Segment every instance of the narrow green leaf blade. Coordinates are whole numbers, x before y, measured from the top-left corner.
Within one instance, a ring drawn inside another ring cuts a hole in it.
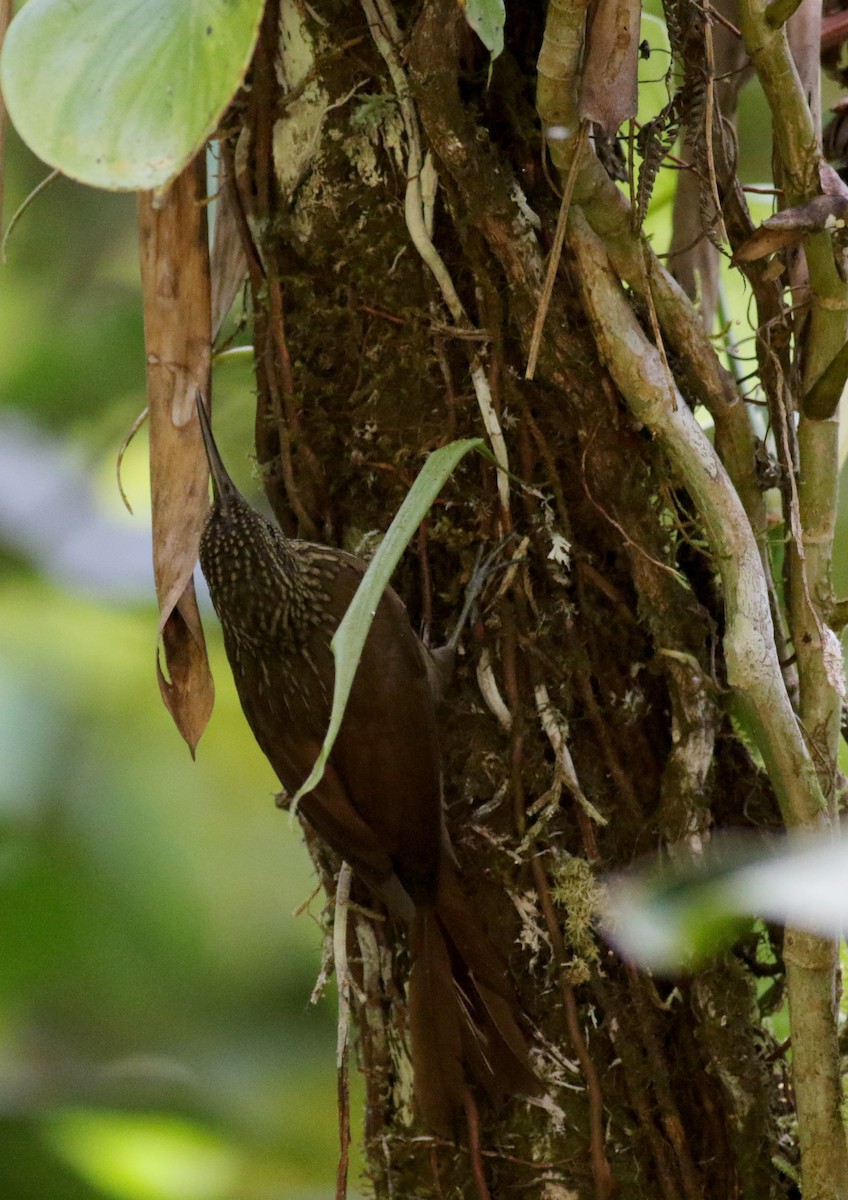
[[[0,78],[9,113],[21,137],[38,156],[67,175],[90,185],[113,190],[144,190],[162,187],[182,170],[212,132],[243,79],[255,46],[264,0],[33,0],[29,0],[11,22],[3,47]]]
[[[403,553],[445,482],[468,451],[484,447],[483,439],[473,438],[454,442],[430,454],[389,528],[332,640],[336,671],[331,719],[321,751],[311,773],[293,798],[291,812],[295,811],[298,801],[319,783],[340,727],[361,654],[378,604]]]

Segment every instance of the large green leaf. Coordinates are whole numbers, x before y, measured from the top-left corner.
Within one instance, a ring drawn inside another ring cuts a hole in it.
[[[210,135],[243,79],[254,48],[264,0],[29,0],[9,26],[0,63],[0,80],[10,115],[21,137],[38,156],[67,175],[91,185],[114,190],[141,190],[161,187],[178,174]]]
[[[479,437],[453,442],[430,454],[389,528],[366,572],[349,607],[332,640],[336,671],[331,719],[320,754],[309,776],[293,798],[292,813],[301,798],[319,783],[340,727],[360,657],[378,604],[388,584],[397,563],[445,482],[464,455],[473,449],[484,449],[486,444]]]

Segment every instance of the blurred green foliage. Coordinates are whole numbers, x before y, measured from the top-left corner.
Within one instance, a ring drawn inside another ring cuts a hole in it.
[[[218,695],[215,714],[193,763],[159,699],[154,666],[156,615],[152,591],[122,606],[64,589],[0,541],[0,1090],[0,1196],[8,1200],[291,1200],[332,1195],[337,1153],[335,1102],[335,1005],[332,993],[314,1007],[308,1004],[321,961],[320,895],[296,918],[315,885],[299,832],[274,805],[275,779],[246,729],[212,616],[205,619]],[[60,438],[69,458],[90,481],[102,517],[136,530],[149,527],[144,434],[128,452],[123,479],[137,514],[133,519],[121,508],[113,475],[117,447],[145,401],[142,329],[132,197],[105,195],[60,179],[35,200],[9,239],[0,292],[0,418],[14,408],[40,432]],[[243,487],[252,487],[244,430],[251,429],[249,370],[228,366],[220,371],[222,441]],[[46,173],[12,136],[6,202],[17,204]]]

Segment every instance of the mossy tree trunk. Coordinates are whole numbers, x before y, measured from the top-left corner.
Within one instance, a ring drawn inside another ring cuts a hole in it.
[[[361,552],[397,510],[426,453],[453,438],[485,434],[509,476],[480,458],[466,458],[419,532],[395,581],[415,622],[436,643],[450,627],[478,547],[513,537],[502,553],[516,564],[493,578],[442,712],[447,822],[466,883],[508,959],[524,1012],[537,1031],[542,1100],[491,1111],[479,1097],[479,1129],[454,1148],[410,1122],[404,1061],[406,961],[401,933],[385,920],[352,917],[348,951],[366,1000],[357,1008],[359,1056],[367,1081],[366,1150],[373,1189],[381,1197],[491,1196],[722,1198],[790,1196],[797,1155],[788,1067],[765,1019],[782,1003],[782,945],[768,931],[687,981],[653,980],[618,960],[593,933],[598,875],[685,839],[696,845],[717,827],[777,828],[780,798],[731,723],[725,642],[728,584],[697,485],[674,457],[673,436],[636,410],[602,327],[622,324],[591,278],[590,236],[605,238],[610,260],[634,290],[621,296],[652,344],[658,321],[681,404],[711,404],[717,441],[760,554],[766,526],[747,417],[683,293],[663,275],[654,291],[643,283],[653,268],[627,224],[614,228],[625,198],[587,178],[595,164],[567,179],[571,160],[555,163],[594,227],[573,223],[555,281],[533,382],[524,374],[561,202],[540,159],[536,62],[546,29],[545,4],[512,5],[505,52],[492,67],[454,0],[294,4],[269,3],[255,65],[224,129],[223,154],[248,250],[258,377],[257,452],[272,505],[287,530]],[[337,869],[314,848],[326,880]]]

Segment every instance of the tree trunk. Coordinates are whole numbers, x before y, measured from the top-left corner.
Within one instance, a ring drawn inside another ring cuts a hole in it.
[[[297,5],[269,3],[249,84],[231,109],[221,145],[225,171],[247,252],[255,328],[258,393],[256,445],[268,497],[286,531],[364,552],[397,510],[426,453],[454,438],[485,434],[503,471],[478,456],[465,459],[420,530],[394,582],[416,623],[435,644],[449,630],[479,545],[498,545],[514,565],[492,577],[441,714],[447,823],[467,887],[506,958],[534,1040],[541,1096],[494,1109],[474,1096],[465,1137],[455,1146],[429,1136],[410,1113],[404,992],[409,963],[402,932],[386,919],[350,916],[347,955],[365,1002],[353,1001],[367,1095],[365,1133],[369,1178],[378,1197],[492,1196],[722,1198],[792,1196],[797,1155],[788,1067],[767,1020],[783,1000],[782,945],[764,928],[706,970],[686,980],[653,979],[622,962],[595,935],[599,875],[681,841],[697,846],[717,827],[777,828],[788,803],[739,739],[731,689],[747,703],[736,641],[728,642],[735,595],[708,495],[675,450],[677,432],[638,407],[612,340],[624,327],[614,305],[626,302],[635,337],[658,343],[678,386],[668,413],[706,402],[758,572],[766,557],[766,522],[748,417],[688,301],[620,216],[626,200],[575,138],[565,160],[540,163],[535,64],[547,30],[538,105],[545,123],[578,129],[555,96],[553,21],[572,17],[580,6],[516,4],[503,53],[492,65],[455,1]],[[550,174],[574,205],[531,382],[524,373],[561,205]],[[607,262],[633,287],[629,295],[602,291]],[[339,866],[308,839],[331,890]],[[801,787],[808,767],[798,738]]]

